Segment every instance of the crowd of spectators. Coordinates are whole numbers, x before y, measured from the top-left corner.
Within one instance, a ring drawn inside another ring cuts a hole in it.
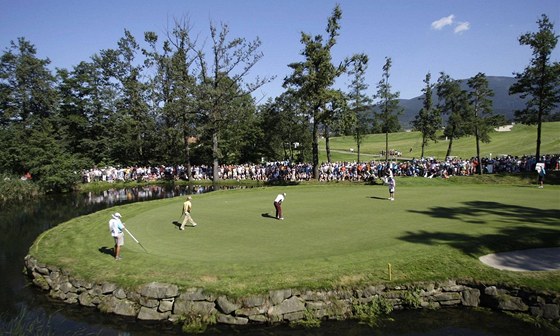
[[[427,158],[388,162],[380,160],[374,160],[367,162],[344,162],[322,163],[319,167],[319,181],[369,181],[373,179],[382,178],[387,171],[391,170],[394,176],[404,176],[432,178],[447,178],[451,176],[465,176],[477,174],[479,165],[485,174],[502,173],[513,173],[528,172],[534,170],[537,159],[533,156],[512,156],[507,155],[495,158],[482,158],[480,164],[475,157],[470,159],[450,158],[442,161],[431,158]],[[139,167],[113,167],[95,168],[83,171],[82,177],[84,183],[99,181],[113,182],[134,180],[139,181],[175,180],[179,179],[188,180],[212,180],[212,167],[204,165],[191,167],[191,177],[187,177],[185,166],[177,166]],[[257,164],[221,165],[218,172],[220,180],[256,180],[265,182],[284,181],[305,181],[313,179],[313,166],[309,163],[295,163],[286,161]],[[540,161],[545,163],[546,170],[559,170],[559,155],[544,155]]]

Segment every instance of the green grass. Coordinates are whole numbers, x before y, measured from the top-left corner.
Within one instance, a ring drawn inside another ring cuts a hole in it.
[[[535,155],[537,130],[536,125],[530,126],[517,124],[508,132],[491,132],[491,143],[481,143],[481,157],[494,157],[505,154],[518,156],[527,155]],[[419,158],[421,154],[421,132],[400,132],[389,134],[389,148],[401,151],[404,158]],[[357,160],[357,146],[352,136],[330,138],[330,143],[333,161],[352,161]],[[560,122],[543,123],[542,132],[541,154],[560,154]],[[378,158],[381,151],[385,149],[385,134],[373,134],[366,136],[361,146],[361,153],[360,162]],[[473,136],[454,139],[451,155],[467,159],[476,156],[476,144]],[[425,149],[425,156],[444,160],[449,142],[442,138],[436,143],[430,142]],[[326,161],[324,138],[320,145],[320,161]],[[354,149],[354,153],[350,153],[350,148]]]
[[[394,283],[448,279],[476,279],[481,281],[505,283],[541,289],[560,290],[560,271],[546,272],[511,272],[495,270],[480,263],[478,257],[487,253],[536,247],[560,246],[560,187],[551,185],[539,190],[534,185],[472,184],[440,179],[397,178],[396,202],[387,201],[387,186],[343,183],[318,184],[220,191],[193,196],[193,216],[199,225],[181,232],[174,223],[179,218],[183,197],[131,204],[117,207],[74,219],[43,233],[31,247],[30,254],[47,264],[62,267],[81,277],[96,281],[110,281],[129,287],[153,281],[174,283],[182,287],[203,287],[212,292],[238,296],[284,288],[331,288],[388,282],[387,264],[391,263]],[[108,230],[109,213],[120,211],[127,227],[150,253],[146,252],[128,236],[122,251],[124,259],[117,262],[106,251],[114,245]],[[287,195],[284,207],[285,221],[275,221],[272,202],[277,193],[286,191]]]

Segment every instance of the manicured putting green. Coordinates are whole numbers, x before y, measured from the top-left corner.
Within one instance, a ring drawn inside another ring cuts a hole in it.
[[[396,201],[389,201],[387,187],[356,184],[319,184],[220,191],[193,196],[193,217],[199,226],[179,230],[179,218],[185,197],[138,203],[117,207],[74,219],[49,230],[37,239],[29,252],[45,263],[62,267],[84,278],[99,281],[113,281],[127,287],[154,281],[175,283],[182,287],[203,287],[214,292],[239,295],[272,289],[302,287],[309,288],[347,286],[389,281],[388,264],[392,265],[392,282],[402,282],[456,278],[472,278],[525,284],[541,288],[560,287],[560,272],[533,274],[497,271],[481,264],[477,258],[486,253],[532,247],[560,246],[559,204],[560,188],[554,186],[541,189],[527,186],[454,184],[441,180],[415,185],[412,178],[400,185],[397,179]],[[120,212],[127,227],[146,249],[148,253],[128,235],[122,251],[123,260],[115,261],[110,254],[113,242],[108,230],[110,213]],[[273,199],[279,192],[287,192],[283,222],[274,218]]]

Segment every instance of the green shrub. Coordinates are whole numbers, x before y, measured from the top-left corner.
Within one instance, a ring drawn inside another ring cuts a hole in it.
[[[217,323],[216,316],[215,314],[207,316],[200,315],[196,314],[190,314],[185,316],[183,320],[182,331],[186,333],[199,334],[204,333],[209,325],[213,325]]]
[[[320,327],[321,323],[320,319],[315,316],[312,311],[311,311],[307,309],[304,311],[304,315],[303,319],[295,321],[290,322],[290,327],[295,327],[300,326],[306,328],[316,328]]]
[[[31,173],[36,177],[37,182],[43,191],[48,193],[52,192],[55,193],[72,191],[81,179],[81,175],[79,171],[79,167],[87,167],[88,165],[87,160],[80,159],[75,156],[67,155],[54,158],[48,163],[37,164],[31,169]]]
[[[403,304],[404,305],[409,308],[413,308],[415,309],[420,307],[421,306],[421,302],[420,291],[417,289],[412,289],[408,291],[405,291],[402,298]]]
[[[16,176],[4,174],[0,174],[0,203],[19,199],[20,200],[32,198],[40,193],[39,188],[35,183],[29,180],[23,180]]]
[[[353,302],[353,316],[359,321],[366,324],[371,327],[375,327],[378,326],[379,320],[381,318],[388,315],[393,311],[393,307],[391,303],[383,297],[377,295],[372,301],[367,303],[356,301]]]

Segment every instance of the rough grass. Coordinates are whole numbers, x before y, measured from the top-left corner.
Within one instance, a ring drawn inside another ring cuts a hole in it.
[[[193,217],[200,225],[181,231],[177,227],[183,197],[125,205],[74,219],[43,233],[30,249],[30,253],[45,263],[62,267],[81,277],[96,281],[112,281],[126,287],[154,281],[174,283],[182,287],[203,287],[213,292],[237,296],[283,288],[329,288],[388,282],[388,263],[392,265],[394,283],[455,278],[506,283],[541,289],[560,290],[560,271],[546,272],[511,272],[495,270],[480,263],[478,257],[487,253],[527,248],[560,246],[560,186],[550,186],[540,189],[530,185],[473,184],[431,179],[397,178],[396,202],[387,201],[387,186],[338,183],[305,185],[220,191],[193,196]],[[113,243],[108,230],[110,212],[121,212],[128,228],[146,249],[147,253],[127,235],[122,254],[124,259],[116,262],[109,253]],[[287,192],[284,221],[274,220],[273,198],[280,192]]]

